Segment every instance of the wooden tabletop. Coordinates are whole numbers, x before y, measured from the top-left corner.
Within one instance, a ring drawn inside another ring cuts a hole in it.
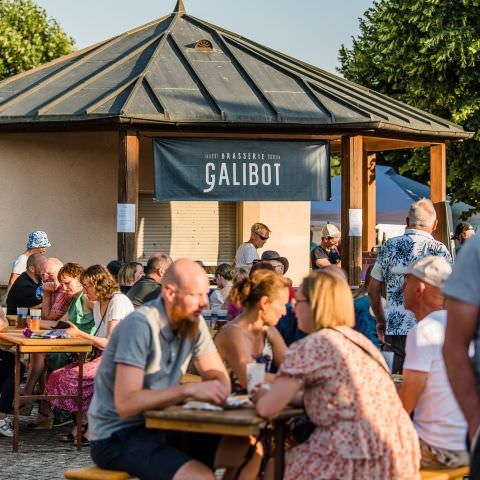
[[[254,408],[250,407],[212,412],[212,411],[197,410],[185,409],[181,406],[174,406],[159,410],[153,410],[145,412],[146,428],[154,428],[193,432],[241,436],[258,435],[260,431],[266,424],[266,420],[258,416]],[[286,408],[280,414],[278,418],[281,419],[289,418],[303,413],[303,409],[293,408]]]
[[[57,338],[53,339],[49,338],[29,338],[24,336],[22,330],[9,328],[8,331],[0,332],[0,344],[5,345],[16,345],[20,347],[20,351],[25,353],[40,352],[89,352],[92,348],[92,343],[87,340],[79,338],[69,338],[63,339]]]

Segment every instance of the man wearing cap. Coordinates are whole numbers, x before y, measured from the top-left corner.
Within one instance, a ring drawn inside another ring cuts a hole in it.
[[[401,270],[420,259],[430,255],[443,257],[451,263],[451,256],[444,244],[434,239],[431,233],[436,229],[437,223],[436,214],[432,201],[424,198],[411,205],[406,221],[407,225],[404,235],[391,238],[385,242],[377,258],[371,273],[371,279],[368,289],[369,300],[377,323],[377,332],[379,340],[384,344],[384,351],[394,351],[393,373],[401,373],[405,355],[405,343],[407,334],[416,323],[414,315],[404,307],[402,289],[404,281],[404,275]],[[385,310],[382,302],[382,284],[386,286],[386,303]]]
[[[262,248],[269,238],[271,231],[264,223],[256,223],[251,226],[251,234],[249,240],[238,247],[235,257],[235,266],[237,269],[242,268],[250,269],[254,261],[259,259],[257,249]]]
[[[341,268],[340,254],[337,248],[337,246],[341,236],[340,230],[333,224],[326,224],[321,231],[321,242],[311,253],[311,261],[312,269],[318,269],[326,267],[330,265],[335,265]]]
[[[35,253],[39,253],[41,254],[45,253],[47,248],[51,246],[46,233],[42,231],[34,231],[29,234],[27,244],[27,249],[13,261],[12,272],[8,283],[7,292],[8,292],[15,281],[27,268],[27,260],[29,256]]]
[[[447,317],[442,290],[452,270],[451,266],[443,257],[429,256],[419,260],[404,270],[406,276],[404,286],[404,306],[414,314],[418,322],[409,332],[406,341],[406,352],[400,396],[405,409],[409,414],[413,414],[413,422],[419,437],[422,457],[421,462],[422,468],[453,468],[467,465],[469,460],[465,445],[465,438],[467,431],[467,424],[453,393],[448,380],[442,353]]]
[[[461,222],[456,225],[454,233],[452,239],[458,242],[456,249],[457,256],[459,252],[463,246],[466,241],[474,235],[475,235],[475,231],[473,227],[470,223],[466,222]]]
[[[42,254],[38,253],[34,253],[28,257],[27,264],[27,270],[20,275],[16,280],[9,291],[6,299],[7,309],[7,315],[16,315],[18,307],[40,308],[42,301],[42,279],[45,269],[46,257]]]

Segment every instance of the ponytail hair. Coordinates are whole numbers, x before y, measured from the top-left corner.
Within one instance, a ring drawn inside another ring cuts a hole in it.
[[[239,303],[248,309],[255,306],[261,298],[265,296],[271,299],[277,295],[280,289],[289,287],[289,280],[273,271],[261,269],[253,273],[251,277],[241,278],[236,282],[231,292],[231,296],[232,300]]]

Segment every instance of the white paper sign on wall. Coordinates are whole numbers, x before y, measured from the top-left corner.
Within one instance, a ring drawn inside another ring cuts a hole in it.
[[[135,233],[135,204],[120,203],[122,204],[117,204],[117,233]]]
[[[362,235],[363,220],[362,215],[362,209],[349,209],[349,236],[356,237],[361,237]]]

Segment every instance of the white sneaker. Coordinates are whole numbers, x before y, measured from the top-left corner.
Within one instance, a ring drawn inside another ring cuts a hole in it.
[[[5,419],[0,419],[0,434],[5,436],[8,437],[13,437],[14,434],[12,422],[8,417],[3,418]]]

